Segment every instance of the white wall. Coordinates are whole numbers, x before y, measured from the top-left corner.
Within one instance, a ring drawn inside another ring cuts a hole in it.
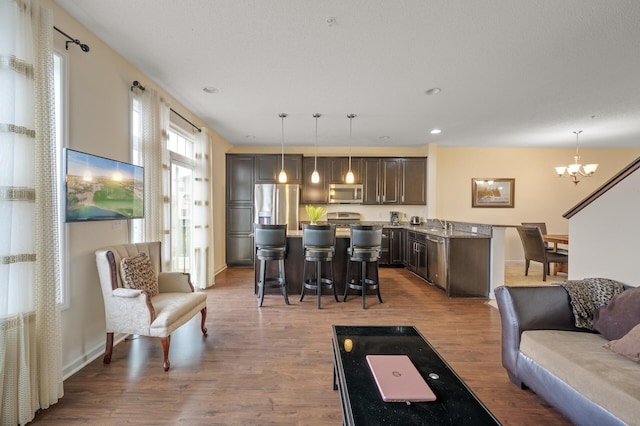
[[[636,171],[608,191],[574,216],[569,221],[570,250],[569,269],[569,279],[578,279],[590,277],[598,277],[614,279],[633,286],[640,285],[639,253],[640,231],[640,171]]]

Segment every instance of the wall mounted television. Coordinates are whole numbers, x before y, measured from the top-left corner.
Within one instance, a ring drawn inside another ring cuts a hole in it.
[[[79,222],[105,220],[115,220],[144,218],[144,171],[143,167],[90,154],[70,149],[65,149],[65,222]]]

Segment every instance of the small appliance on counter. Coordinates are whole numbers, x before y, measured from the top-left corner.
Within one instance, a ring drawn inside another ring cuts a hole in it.
[[[390,211],[390,221],[391,225],[395,225],[395,226],[399,225],[399,222],[400,212],[396,211]]]
[[[421,224],[420,217],[418,216],[411,216],[410,220],[410,224],[414,226],[418,226]]]

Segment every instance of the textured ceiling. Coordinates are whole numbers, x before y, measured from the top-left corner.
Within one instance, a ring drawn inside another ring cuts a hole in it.
[[[640,147],[640,1],[634,0],[440,0],[108,0],[58,0],[54,1],[234,145],[280,145],[281,137],[280,112],[290,114],[285,120],[285,144],[311,146],[314,142],[314,112],[323,114],[318,123],[319,144],[330,146],[412,146],[436,143],[442,146],[492,146],[575,147],[574,130],[583,130],[579,147]],[[356,114],[350,140],[347,113]],[[427,96],[425,90],[436,87],[443,89],[438,95]],[[218,93],[208,94],[201,90],[206,86],[216,87]],[[438,136],[428,133],[435,127],[443,130]]]

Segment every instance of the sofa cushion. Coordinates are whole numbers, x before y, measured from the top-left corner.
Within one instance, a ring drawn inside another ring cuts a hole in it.
[[[121,267],[123,283],[126,288],[143,290],[148,292],[152,298],[158,294],[158,282],[157,277],[153,269],[149,256],[145,253],[140,253],[134,256],[121,259]]]
[[[640,362],[640,324],[638,324],[628,333],[620,339],[611,341],[604,345],[604,347],[633,361]]]
[[[629,424],[635,424],[640,417],[640,365],[618,355],[604,348],[606,341],[601,335],[593,333],[552,330],[523,331],[520,347],[521,353],[594,402]]]
[[[640,324],[640,287],[636,287],[625,291],[613,297],[607,305],[603,306],[596,311],[594,315],[594,329],[601,333],[607,340],[614,340],[619,339],[626,335],[635,325]]]

